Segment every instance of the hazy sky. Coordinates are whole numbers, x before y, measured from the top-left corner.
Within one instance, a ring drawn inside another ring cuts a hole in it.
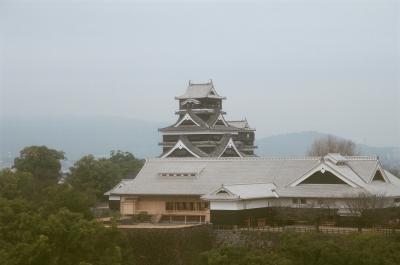
[[[372,145],[400,145],[400,1],[262,1],[228,3],[224,1],[207,2],[193,1],[189,3],[165,1],[148,3],[131,1],[14,1],[0,0],[0,63],[1,113],[7,116],[52,116],[71,115],[120,116],[153,121],[175,121],[173,113],[177,107],[174,96],[184,93],[188,80],[205,81],[212,78],[218,92],[228,98],[224,105],[228,119],[247,118],[252,126],[256,127],[258,137],[282,133],[313,130],[339,135]]]

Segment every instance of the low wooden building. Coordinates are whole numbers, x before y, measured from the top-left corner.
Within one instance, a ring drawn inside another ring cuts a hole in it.
[[[389,207],[396,206],[400,201],[400,180],[382,167],[377,157],[343,157],[336,154],[330,154],[324,157],[258,157],[236,158],[155,158],[147,159],[144,166],[136,178],[131,180],[125,180],[109,192],[110,199],[118,200],[121,214],[126,215],[133,215],[141,212],[145,212],[154,216],[154,221],[201,222],[211,222],[215,224],[243,224],[250,219],[262,219],[268,223],[270,208],[279,207],[304,208],[325,208],[334,209],[345,213],[349,201],[364,195],[378,196],[384,200],[383,204],[375,207]]]
[[[219,95],[211,82],[196,84],[190,82],[185,94],[176,98],[179,102],[178,119],[176,123],[160,130],[163,134],[162,146],[163,150],[161,157],[147,159],[144,166],[135,179],[124,180],[107,193],[112,208],[119,210],[122,215],[150,214],[155,222],[187,222],[225,224],[268,223],[274,213],[270,210],[277,207],[319,209],[323,208],[332,210],[341,215],[354,215],[349,206],[349,201],[366,196],[382,197],[381,204],[375,207],[393,207],[400,203],[400,180],[382,167],[377,157],[369,156],[346,157],[339,154],[329,154],[323,157],[256,157],[254,153],[254,129],[250,128],[246,120],[238,121],[227,121],[222,110],[222,102],[225,98]]]

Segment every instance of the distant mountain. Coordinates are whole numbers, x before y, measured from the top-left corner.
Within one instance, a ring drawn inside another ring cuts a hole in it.
[[[299,133],[292,133],[276,135],[263,138],[255,141],[258,147],[256,151],[258,156],[275,155],[302,155],[306,154],[314,140],[328,135],[317,132],[301,132]]]
[[[65,152],[68,160],[64,162],[64,168],[68,168],[75,161],[87,154],[92,154],[99,157],[109,155],[110,150],[119,150],[128,151],[141,158],[158,156],[161,152],[161,147],[157,145],[161,140],[161,134],[158,133],[157,128],[164,127],[166,123],[149,122],[135,119],[108,117],[72,117],[50,118],[8,118],[0,117],[0,167],[9,166],[22,148],[32,145],[45,145]],[[314,140],[327,135],[319,132],[301,132],[278,135],[262,138],[257,141],[258,148],[256,152],[258,156],[273,155],[305,155]],[[400,147],[372,147],[364,145],[358,145],[361,154],[377,154],[386,165],[400,167]]]
[[[161,140],[161,136],[156,129],[166,124],[142,121],[133,119],[117,118],[89,117],[63,117],[58,119],[42,118],[27,119],[17,118],[0,118],[0,160],[3,161],[3,166],[8,166],[19,153],[22,148],[31,145],[45,145],[65,152],[70,163],[78,159],[87,154],[92,154],[96,156],[107,156],[111,150],[119,150],[128,151],[141,158],[160,155],[161,149],[157,143]]]
[[[263,138],[256,141],[257,146],[258,144],[257,154],[261,156],[274,155],[305,155],[308,151],[314,140],[329,135],[324,133],[314,132],[302,132],[298,133],[293,133],[277,135]],[[361,144],[357,144],[357,151],[362,155],[377,155],[383,163],[389,167],[393,167],[400,168],[400,147],[373,147]]]

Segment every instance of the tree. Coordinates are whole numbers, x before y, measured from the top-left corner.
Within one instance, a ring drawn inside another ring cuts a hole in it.
[[[143,165],[143,161],[135,158],[131,153],[118,151],[116,152],[112,151],[109,159],[105,158],[95,159],[93,155],[88,155],[77,161],[71,169],[71,172],[66,181],[76,188],[88,192],[94,192],[98,199],[102,199],[104,193],[112,188],[124,178],[134,178]]]
[[[32,174],[28,172],[14,172],[8,169],[3,169],[5,170],[0,171],[0,196],[9,199],[13,199],[19,197],[30,197],[35,191],[33,190],[35,186]]]
[[[128,152],[124,152],[119,150],[117,151],[111,151],[109,161],[110,161],[114,164],[115,164],[119,167],[120,173],[122,178],[135,178],[138,173],[142,167],[144,163],[144,161],[140,159],[138,159],[132,154]]]
[[[309,151],[308,150],[308,155],[313,156],[324,156],[329,153],[339,153],[343,155],[349,155],[347,156],[357,155],[356,146],[356,145],[353,141],[339,138],[331,135],[328,135],[328,136],[321,138],[315,140],[312,145]]]
[[[89,219],[93,218],[93,214],[90,208],[94,206],[96,201],[96,197],[94,194],[81,191],[72,187],[71,185],[67,184],[58,184],[46,188],[35,198],[35,202],[42,216],[47,216],[55,212],[59,209],[63,208],[67,209],[72,212],[82,214],[85,218]],[[51,200],[47,199],[51,197]]]
[[[358,230],[361,231],[364,226],[368,224],[381,223],[386,216],[382,215],[384,213],[376,214],[377,211],[391,205],[389,199],[383,195],[375,195],[368,193],[364,192],[354,196],[349,196],[345,201],[346,209],[349,215],[356,218]]]
[[[57,183],[61,176],[60,172],[61,168],[61,164],[60,160],[65,159],[64,152],[50,149],[45,146],[31,146],[27,147],[20,151],[19,157],[15,158],[14,163],[14,168],[21,172],[27,172],[31,173],[36,180],[42,185],[48,185],[52,184]]]
[[[292,264],[289,260],[284,257],[278,256],[274,252],[263,250],[257,249],[253,249],[241,247],[223,247],[206,252],[201,256],[201,260],[200,264],[209,265],[287,265]]]

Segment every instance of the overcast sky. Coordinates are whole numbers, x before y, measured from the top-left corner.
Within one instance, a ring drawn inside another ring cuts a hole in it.
[[[344,136],[362,143],[380,146],[400,144],[400,1],[273,1],[228,3],[224,1],[208,2],[192,1],[188,4],[167,1],[147,3],[131,1],[14,1],[0,0],[0,62],[1,114],[7,116],[119,116],[152,121],[175,121],[174,112],[178,105],[173,96],[184,93],[188,80],[205,81],[212,78],[218,92],[228,98],[223,105],[230,119],[247,118],[251,125],[257,128],[258,137],[283,133],[314,130]]]

